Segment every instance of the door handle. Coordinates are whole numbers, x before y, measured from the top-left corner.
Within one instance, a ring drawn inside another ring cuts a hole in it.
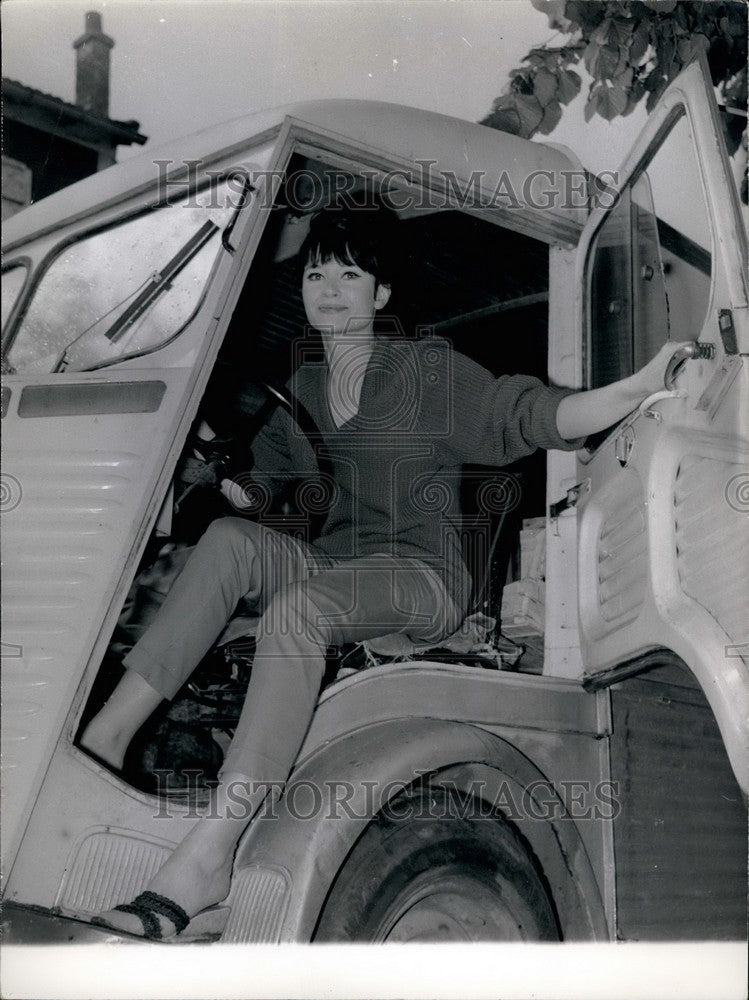
[[[660,412],[651,408],[653,404],[664,399],[675,398],[682,398],[687,396],[686,390],[682,389],[668,390],[664,389],[650,395],[640,404],[639,411],[640,415],[651,418],[658,422],[662,421],[662,416]]]
[[[715,345],[710,342],[691,341],[685,344],[674,352],[667,366],[664,378],[665,388],[649,396],[640,404],[639,413],[660,422],[662,418],[660,413],[652,408],[653,404],[661,400],[669,398],[684,398],[687,394],[686,390],[674,388],[676,380],[684,364],[690,359],[713,359],[715,355]]]
[[[666,390],[673,390],[676,379],[687,359],[713,359],[715,355],[715,344],[706,342],[691,341],[682,346],[674,353],[667,366],[664,380]]]

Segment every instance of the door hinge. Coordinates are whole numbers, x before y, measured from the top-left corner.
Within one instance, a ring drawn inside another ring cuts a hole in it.
[[[225,250],[232,255],[236,253],[237,247],[232,244],[230,239],[235,226],[238,220],[240,213],[248,203],[252,195],[256,190],[255,186],[252,184],[248,175],[244,175],[242,183],[242,187],[239,200],[234,213],[222,233],[221,240],[222,245]]]
[[[720,309],[718,313],[718,324],[725,352],[728,355],[736,355],[738,352],[738,348],[732,311],[729,309]]]
[[[591,483],[590,477],[568,489],[565,496],[561,499],[553,503],[549,507],[549,516],[551,520],[556,520],[563,511],[576,507],[581,496],[590,491]]]

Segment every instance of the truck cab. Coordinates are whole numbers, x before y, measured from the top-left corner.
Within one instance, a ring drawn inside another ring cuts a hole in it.
[[[573,389],[601,386],[639,369],[669,339],[695,342],[691,359],[676,357],[662,391],[575,453],[549,452],[506,470],[464,468],[465,547],[477,587],[471,615],[449,650],[333,650],[328,681],[283,796],[271,796],[240,842],[228,900],[192,921],[181,941],[646,940],[741,937],[745,934],[749,547],[746,493],[749,450],[749,376],[745,232],[704,61],[695,61],[669,87],[618,175],[599,183],[565,150],[421,110],[359,101],[312,102],[239,118],[109,169],[26,209],[5,225],[3,275],[3,857],[6,940],[113,940],[89,918],[136,895],[199,816],[251,664],[252,622],[231,626],[211,659],[145,736],[130,769],[116,774],[77,746],[78,733],[117,681],[118,657],[199,531],[228,509],[214,490],[187,487],[184,472],[204,424],[233,412],[246,443],[274,404],[286,405],[316,455],[314,435],[283,391],[296,363],[316,346],[306,334],[293,263],[312,212],[334,198],[384,199],[408,228],[414,274],[394,323],[409,314],[407,337],[443,337],[496,374],[524,372]],[[281,507],[256,512],[273,526],[313,538],[325,476],[297,483]]]

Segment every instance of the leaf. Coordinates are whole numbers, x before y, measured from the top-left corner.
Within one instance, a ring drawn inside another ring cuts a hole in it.
[[[611,21],[608,44],[612,46],[628,47],[634,30],[634,25],[632,19],[625,19],[621,17],[615,17]]]
[[[643,0],[644,6],[658,13],[667,14],[672,12],[677,6],[677,0]]]
[[[577,63],[585,48],[587,43],[582,39],[570,45],[563,46],[559,49],[560,57],[567,62],[572,62]]]
[[[535,97],[526,95],[516,95],[515,106],[520,118],[521,126],[520,135],[526,138],[530,138],[539,126],[543,117],[543,110],[539,102]]]
[[[545,107],[543,117],[537,131],[544,135],[548,135],[555,129],[562,117],[562,108],[560,104],[557,100],[553,100]]]
[[[565,15],[567,19],[584,29],[592,29],[602,20],[605,15],[602,9],[603,5],[598,3],[590,3],[589,0],[568,0],[565,9]]]
[[[624,70],[619,73],[614,77],[612,82],[617,86],[628,91],[633,82],[634,72],[631,66],[627,66]]]
[[[561,69],[557,72],[558,84],[557,96],[559,101],[563,104],[567,104],[577,96],[581,88],[581,78],[577,73],[571,70]]]
[[[524,58],[523,62],[529,62],[532,69],[538,70],[542,67],[553,73],[570,62],[575,63],[579,60],[579,55],[586,44],[578,43],[574,45],[568,46],[532,49]],[[510,73],[516,73],[520,70],[515,70]]]
[[[599,92],[597,107],[597,112],[605,119],[609,121],[621,114],[626,110],[628,99],[627,93],[623,88],[616,86],[608,87],[604,85]]]
[[[520,117],[514,105],[494,109],[490,114],[480,121],[480,124],[515,135],[519,134],[521,130],[521,122]]]
[[[564,56],[564,49],[549,49],[545,54],[544,64],[545,68],[551,72],[555,72]]]
[[[509,108],[514,108],[515,104],[515,97],[513,93],[506,93],[495,100],[493,106],[493,110],[501,110]]]
[[[586,54],[590,49],[590,58],[584,62],[590,74],[596,81],[606,77],[607,73],[614,72],[618,63],[619,50],[613,50],[607,46],[601,46],[591,43],[586,50]]]
[[[676,13],[674,20],[679,27],[688,32],[691,28],[689,21],[689,12],[687,6],[681,2],[676,8]]]
[[[533,82],[533,91],[534,95],[538,100],[542,107],[546,107],[550,102],[556,98],[557,88],[558,84],[556,75],[545,69],[540,69],[535,75]]]
[[[610,79],[614,77],[619,70],[623,62],[621,48],[607,45],[600,50],[600,55],[597,66],[597,73],[593,74],[603,79]]]
[[[627,116],[634,110],[641,100],[645,92],[644,84],[638,79],[635,80],[629,91],[628,96],[627,106],[622,114],[623,117]]]
[[[676,47],[673,39],[660,37],[656,45],[656,60],[662,72],[669,73],[676,53]]]
[[[650,26],[646,19],[639,23],[632,36],[629,52],[629,59],[632,64],[637,64],[645,55],[648,49],[650,42]]]
[[[630,0],[608,0],[607,11],[612,15],[621,18],[631,19],[633,16],[633,5]]]
[[[594,78],[598,76],[598,63],[600,59],[601,46],[591,40],[586,47],[583,53],[583,58],[585,67],[590,74]]]
[[[597,110],[598,104],[598,89],[591,89],[584,110],[584,117],[586,122],[589,122]]]
[[[655,106],[668,85],[668,80],[666,76],[657,77],[657,75],[649,86],[650,77],[645,82],[645,88],[649,91],[646,103],[646,109],[648,113],[652,111]]]
[[[590,41],[596,43],[597,45],[604,46],[609,42],[610,31],[613,23],[613,18],[607,17],[590,33]]]
[[[659,87],[664,76],[662,71],[657,64],[643,80],[644,89],[649,93],[655,91]]]

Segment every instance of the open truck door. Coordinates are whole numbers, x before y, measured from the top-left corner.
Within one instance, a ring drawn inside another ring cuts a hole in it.
[[[749,324],[747,320],[746,237],[724,147],[709,72],[705,60],[692,63],[668,88],[620,174],[615,204],[595,209],[586,226],[578,250],[579,326],[583,336],[584,382],[593,389],[640,369],[666,341],[694,341],[693,360],[670,366],[666,386],[623,421],[590,441],[578,459],[578,481],[565,503],[577,507],[579,539],[579,609],[581,650],[588,687],[601,687],[652,666],[681,661],[693,672],[711,705],[735,773],[744,791],[749,774],[746,724],[749,695],[749,523],[746,493],[749,476]]]
[[[82,665],[100,660],[148,539],[162,511],[167,522],[171,511],[170,480],[227,323],[225,303],[245,262],[232,252],[232,229],[260,227],[263,186],[273,146],[265,137],[244,147],[174,162],[142,160],[136,170],[121,167],[29,208],[18,239],[10,222],[4,252],[9,283],[4,309],[2,417],[5,443],[3,486],[4,621],[3,666],[3,868],[8,875],[32,807],[80,683]]]

